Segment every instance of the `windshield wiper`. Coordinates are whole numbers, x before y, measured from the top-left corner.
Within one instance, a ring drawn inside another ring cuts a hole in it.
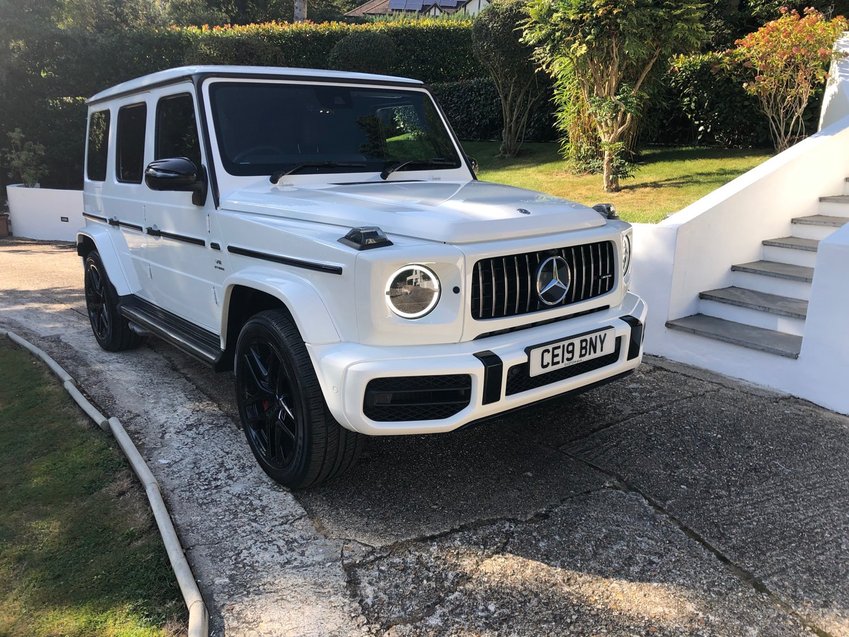
[[[271,183],[277,183],[281,178],[307,168],[360,168],[365,167],[365,163],[326,161],[320,162],[305,162],[286,168],[278,170],[272,173],[269,179]]]
[[[428,160],[421,160],[415,159],[413,160],[388,162],[380,173],[380,177],[385,181],[392,173],[411,165],[426,167],[439,166],[446,166],[457,167],[457,161],[443,158],[433,158]]]

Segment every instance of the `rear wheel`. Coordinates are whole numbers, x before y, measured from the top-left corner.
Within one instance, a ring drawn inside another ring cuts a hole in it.
[[[298,331],[288,314],[283,309],[260,312],[246,323],[238,338],[235,354],[236,398],[243,428],[250,447],[261,467],[274,480],[294,490],[314,486],[344,472],[353,465],[361,450],[362,440],[361,436],[342,427],[334,420],[326,405],[307,351]]]
[[[118,306],[118,295],[110,281],[97,251],[92,251],[86,257],[84,263],[84,286],[87,311],[95,338],[100,346],[107,351],[119,351],[135,348],[143,339],[131,329],[128,322],[120,313]]]

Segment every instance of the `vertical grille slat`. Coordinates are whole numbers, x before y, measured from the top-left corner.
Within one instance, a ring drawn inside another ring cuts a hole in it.
[[[504,281],[503,300],[504,298],[503,309],[503,315],[507,316],[507,311],[510,287],[509,286],[507,271],[507,257],[502,257],[502,265]]]
[[[610,292],[615,286],[615,251],[613,241],[603,241],[594,243],[549,250],[500,256],[483,259],[475,263],[472,275],[471,311],[473,319],[503,318],[552,309],[588,300]],[[542,303],[537,296],[536,279],[540,264],[549,257],[558,255],[563,258],[570,269],[571,281],[570,289],[563,301],[557,306],[549,306]]]
[[[522,279],[519,272],[519,256],[517,255],[513,257],[513,261],[515,270],[516,292],[514,314],[519,314],[519,306],[521,294],[521,285]]]
[[[495,273],[495,259],[490,260],[490,271],[492,288],[491,289],[491,312],[490,317],[492,318],[496,317],[496,305],[497,297]]]

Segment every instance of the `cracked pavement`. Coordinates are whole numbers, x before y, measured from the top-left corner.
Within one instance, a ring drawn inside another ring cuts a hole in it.
[[[813,405],[651,356],[635,375],[571,399],[556,401],[449,435],[371,439],[359,464],[344,478],[308,492],[293,494],[270,481],[256,465],[239,428],[230,374],[218,374],[154,338],[136,351],[113,354],[98,349],[85,316],[81,264],[70,245],[0,239],[0,324],[41,346],[73,375],[103,412],[121,419],[156,475],[209,608],[213,636],[486,635],[776,635],[849,635],[849,420]]]

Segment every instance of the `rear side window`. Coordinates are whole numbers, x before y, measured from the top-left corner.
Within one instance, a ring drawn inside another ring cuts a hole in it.
[[[191,94],[181,94],[176,96],[166,97],[159,100],[156,111],[156,130],[155,159],[178,157],[185,157],[193,161],[200,168],[201,162],[199,141],[193,100]]]
[[[141,183],[143,170],[146,116],[146,104],[141,104],[122,107],[118,113],[117,124],[116,173],[118,181],[129,183]]]
[[[108,138],[111,113],[107,110],[90,113],[87,146],[87,163],[86,170],[88,179],[95,181],[105,181],[106,177],[108,149]]]

